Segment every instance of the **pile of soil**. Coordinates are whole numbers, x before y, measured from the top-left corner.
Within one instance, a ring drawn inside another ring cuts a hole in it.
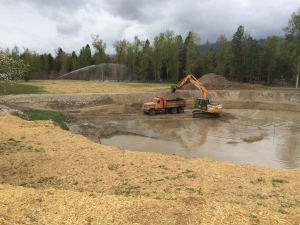
[[[249,143],[252,142],[259,141],[263,139],[263,135],[261,134],[259,135],[254,135],[243,138],[241,139],[244,141]]]
[[[203,75],[199,80],[207,90],[231,90],[250,89],[267,89],[265,86],[258,84],[241,83],[237,82],[233,82],[229,81],[224,77],[213,73],[208,73],[210,74]],[[193,84],[189,83],[182,87],[182,89],[187,90],[192,90],[197,89]]]

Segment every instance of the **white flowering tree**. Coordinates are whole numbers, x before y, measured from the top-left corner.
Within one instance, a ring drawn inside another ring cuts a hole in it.
[[[15,80],[24,79],[27,68],[27,66],[24,62],[24,61],[19,59],[15,59],[6,52],[1,49],[3,48],[0,48],[0,80]]]

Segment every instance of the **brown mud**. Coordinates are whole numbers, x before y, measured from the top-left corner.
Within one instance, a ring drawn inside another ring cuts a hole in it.
[[[195,99],[202,96],[198,90],[179,90],[174,93],[170,93],[169,90],[156,90],[154,91],[137,92],[130,93],[126,92],[122,93],[64,94],[19,95],[9,96],[3,96],[0,100],[2,104],[16,110],[22,115],[22,111],[32,109],[53,110],[58,111],[68,117],[67,125],[72,133],[84,135],[94,141],[98,142],[101,138],[105,138],[120,134],[130,134],[126,131],[123,131],[108,122],[111,121],[141,119],[168,119],[172,118],[177,119],[190,118],[192,115],[192,111]],[[222,103],[224,108],[221,117],[216,119],[227,123],[231,119],[235,119],[236,116],[226,112],[226,109],[251,109],[300,112],[300,93],[291,91],[253,90],[210,90],[209,95],[210,101]],[[143,113],[141,109],[144,102],[150,101],[156,95],[162,96],[170,99],[179,97],[187,100],[187,106],[185,112],[181,114],[158,114],[152,117]],[[137,133],[134,135],[141,135]]]

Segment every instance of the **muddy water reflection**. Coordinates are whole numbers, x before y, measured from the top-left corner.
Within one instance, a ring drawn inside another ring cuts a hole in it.
[[[153,152],[170,155],[175,154],[184,157],[208,157],[220,161],[228,161],[243,164],[247,164],[277,168],[291,168],[295,169],[300,168],[300,117],[299,113],[278,112],[270,111],[248,110],[226,110],[226,112],[236,115],[237,119],[230,120],[228,123],[217,120],[204,118],[172,119],[170,115],[166,115],[165,119],[161,120],[138,120],[115,122],[117,126],[128,131],[132,131],[152,137],[148,138],[133,136],[118,136],[108,139],[101,139],[102,144],[114,146],[135,151]],[[263,140],[248,143],[241,139],[251,136],[258,136],[263,135]]]

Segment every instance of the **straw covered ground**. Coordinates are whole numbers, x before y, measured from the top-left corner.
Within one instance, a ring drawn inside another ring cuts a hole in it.
[[[54,126],[52,121],[28,121],[9,114],[9,109],[0,105],[0,225],[17,224],[172,224],[291,224],[300,224],[300,170],[276,169],[237,164],[226,162],[218,162],[208,158],[190,159],[179,157],[175,155],[169,156],[151,153],[135,152],[99,144],[86,137],[60,129],[58,126]],[[76,88],[70,82],[62,88],[67,94]],[[50,87],[57,88],[57,85],[43,84],[50,93],[58,93]],[[103,92],[107,91],[103,85]],[[66,83],[62,80],[57,83]],[[116,90],[122,91],[120,87]]]
[[[8,114],[0,118],[1,131],[0,148],[1,157],[0,166],[1,171],[0,200],[0,224],[299,224],[300,218],[300,173],[296,170],[281,170],[222,162],[218,162],[207,158],[201,159],[187,159],[174,156],[165,156],[157,154],[132,152],[95,143],[82,136],[65,131],[54,125],[49,121],[26,121]]]

